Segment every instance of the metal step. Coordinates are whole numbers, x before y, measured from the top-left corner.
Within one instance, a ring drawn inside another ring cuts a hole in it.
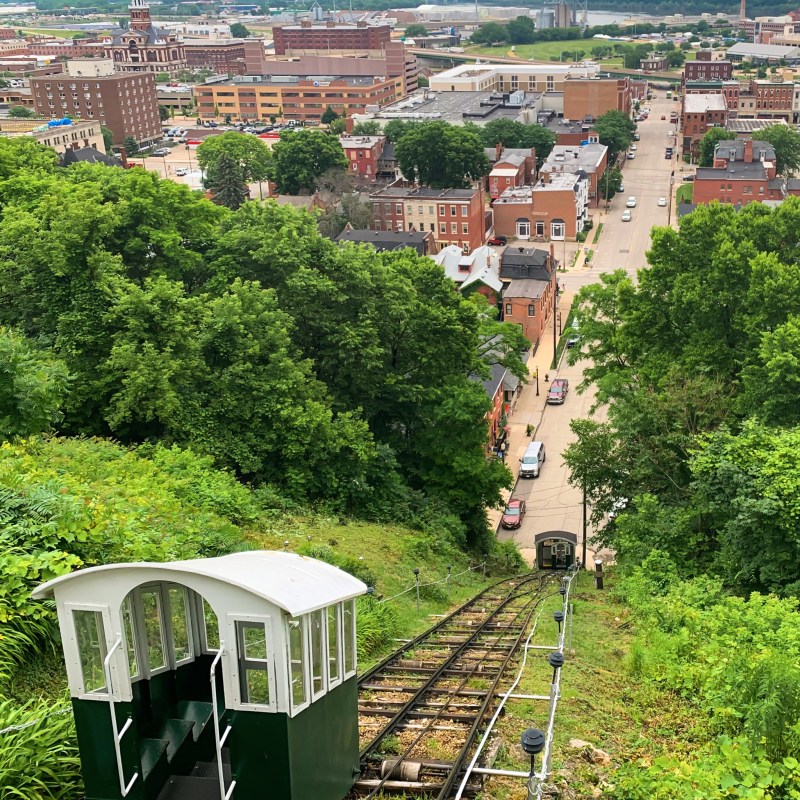
[[[211,778],[192,776],[171,776],[155,800],[219,800],[220,794],[219,784],[217,778]]]

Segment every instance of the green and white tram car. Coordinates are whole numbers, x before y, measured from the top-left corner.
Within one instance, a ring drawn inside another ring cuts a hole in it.
[[[35,598],[55,598],[78,739],[87,800],[261,800],[342,800],[359,770],[356,663],[355,597],[367,591],[363,582],[324,562],[285,552],[254,551],[213,558],[164,563],[113,564],[85,569],[47,582],[34,591]]]

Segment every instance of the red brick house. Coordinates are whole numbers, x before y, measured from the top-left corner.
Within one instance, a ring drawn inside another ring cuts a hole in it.
[[[704,204],[714,201],[742,205],[755,201],[782,200],[786,194],[786,183],[776,175],[775,152],[770,143],[749,139],[737,139],[720,141],[715,149],[714,166],[710,168],[699,168],[696,173],[693,191],[693,203]]]
[[[486,148],[485,151],[492,165],[492,169],[486,180],[489,195],[493,200],[500,196],[506,189],[521,186],[535,180],[536,172],[536,160],[535,149],[514,149],[504,148],[499,142],[496,148]]]
[[[507,285],[503,292],[502,303],[502,320],[520,325],[525,336],[532,344],[534,351],[538,346],[553,311],[555,293],[557,286],[556,264],[551,252],[534,248],[508,247],[502,255],[500,278]]]
[[[380,230],[432,231],[439,247],[456,244],[467,254],[484,244],[486,232],[485,196],[482,183],[470,189],[435,189],[415,186],[405,181],[397,181],[389,186],[373,192],[370,196],[373,213],[372,229]]]
[[[384,148],[385,136],[363,136],[344,135],[338,137],[349,163],[349,170],[350,174],[373,180],[379,170],[378,164]]]
[[[683,112],[683,153],[691,153],[696,156],[700,141],[708,130],[714,127],[725,127],[728,117],[728,109],[725,97],[721,94],[714,93],[692,94],[687,93],[684,97]]]

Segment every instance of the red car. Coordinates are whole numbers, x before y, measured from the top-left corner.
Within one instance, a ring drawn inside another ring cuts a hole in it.
[[[523,520],[525,515],[526,505],[524,500],[512,498],[509,501],[501,519],[501,526],[505,529],[519,529]]]
[[[488,240],[488,244],[494,246],[504,246],[508,244],[507,236],[494,236]]]

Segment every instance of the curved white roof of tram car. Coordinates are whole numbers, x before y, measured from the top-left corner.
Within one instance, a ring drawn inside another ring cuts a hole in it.
[[[68,584],[71,590],[79,589],[83,581],[97,589],[98,579],[118,584],[122,582],[129,583],[131,588],[148,581],[158,580],[182,583],[181,577],[188,575],[200,576],[234,586],[268,601],[296,617],[366,593],[367,587],[363,582],[336,567],[316,559],[281,551],[245,551],[218,557],[159,563],[153,562],[120,563],[86,568],[48,581],[34,590],[33,597],[39,599],[53,597],[58,588]]]

